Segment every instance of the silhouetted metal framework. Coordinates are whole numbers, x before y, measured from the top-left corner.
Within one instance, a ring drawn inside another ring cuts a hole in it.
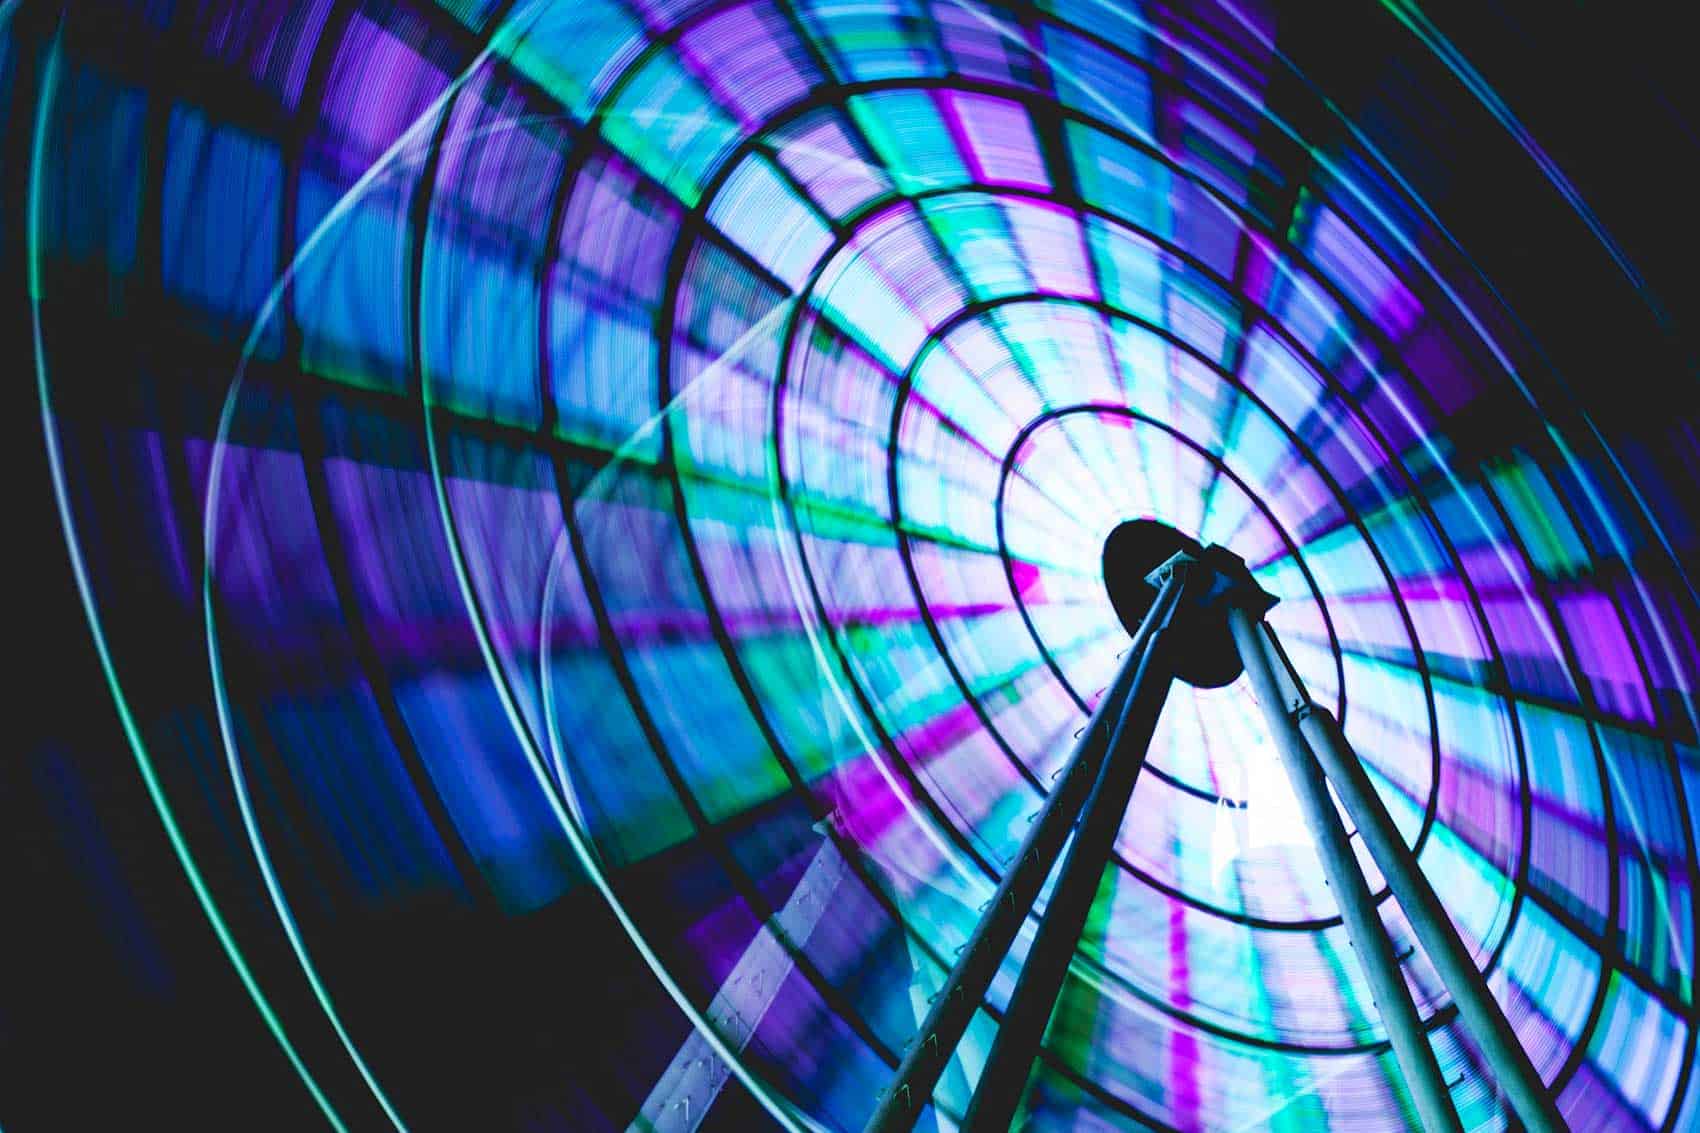
[[[914,1127],[1061,854],[1062,863],[961,1126],[965,1133],[994,1133],[1013,1128],[1049,1022],[1108,865],[1170,686],[1176,680],[1215,688],[1246,672],[1316,848],[1423,1128],[1429,1133],[1456,1133],[1463,1127],[1390,937],[1349,841],[1360,834],[1517,1117],[1531,1133],[1558,1133],[1566,1127],[1550,1095],[1450,919],[1332,713],[1313,702],[1264,616],[1277,600],[1255,584],[1243,560],[1218,545],[1207,549],[1151,520],[1118,527],[1106,549],[1106,584],[1133,639],[1122,665],[969,941],[942,986],[864,1133],[900,1133]],[[1141,552],[1178,547],[1158,568],[1145,575]],[[1349,834],[1330,792],[1331,785],[1358,829]],[[1132,545],[1131,562],[1114,559],[1118,542]]]
[[[603,652],[610,658],[623,691],[646,741],[686,810],[696,836],[707,846],[753,911],[768,918],[774,912],[757,879],[726,848],[727,831],[705,817],[650,717],[650,710],[633,682],[624,647],[613,629],[575,505],[576,485],[582,485],[588,472],[609,460],[608,453],[561,439],[555,428],[556,401],[550,348],[550,306],[546,299],[538,303],[538,378],[542,419],[535,428],[484,419],[446,406],[432,406],[429,427],[444,435],[465,435],[514,450],[547,456],[572,552],[587,593]],[[352,408],[395,430],[398,436],[411,437],[421,424],[418,402],[420,344],[417,340],[424,270],[423,252],[433,179],[427,174],[418,187],[408,221],[413,245],[408,249],[409,306],[413,319],[414,341],[410,342],[409,388],[403,393],[347,387],[331,389],[288,366],[255,362],[254,376],[288,392],[299,428],[299,444],[314,510],[327,515],[331,510],[325,462],[340,455],[334,430],[327,427],[327,413]],[[360,611],[349,567],[349,556],[334,521],[318,524],[338,604],[354,641],[354,654],[364,678],[371,686],[385,733],[396,748],[409,778],[417,784],[432,827],[442,840],[466,889],[478,900],[488,900],[476,866],[434,791],[428,789],[428,775],[396,703],[374,641],[375,632]],[[770,274],[704,221],[711,200],[723,183],[724,175],[738,165],[738,157],[759,147],[769,132],[814,107],[839,106],[854,93],[933,85],[922,78],[863,84],[820,84],[808,100],[762,124],[722,166],[722,174],[712,178],[699,204],[687,212],[680,226],[666,284],[666,300],[659,305],[659,381],[661,403],[665,404],[671,390],[670,352],[673,350],[676,328],[672,325],[684,270],[693,249],[709,245],[725,253],[755,276],[770,280]],[[688,555],[693,579],[707,615],[713,637],[722,652],[742,699],[793,788],[803,781],[781,735],[770,724],[761,696],[752,688],[735,642],[728,632],[697,543],[688,506],[686,482],[674,456],[671,424],[665,417],[661,423],[666,456],[661,465],[685,553]],[[225,84],[216,75],[195,77],[206,89],[189,88],[185,96],[216,97],[222,112],[239,122],[256,124],[260,131],[281,134],[287,153],[298,154],[308,134],[317,107],[315,104],[339,44],[339,29],[352,9],[337,5],[314,53],[299,107],[286,121],[278,123],[272,108],[245,95],[236,84]],[[1000,748],[1014,759],[1011,748],[960,671],[940,633],[918,578],[910,551],[912,535],[903,524],[897,471],[899,422],[907,404],[912,374],[902,374],[887,447],[892,524],[922,622],[936,644],[953,680]],[[1056,199],[1081,212],[1092,212],[1080,199],[1067,158],[1054,137],[1059,122],[1088,118],[1054,105],[1047,82],[1041,81],[1034,90],[999,83],[953,79],[950,85],[957,89],[984,90],[1026,104],[1040,128]],[[1295,260],[1307,262],[1303,250],[1284,238],[1295,197],[1309,168],[1309,157],[1304,151],[1283,155],[1280,163],[1288,178],[1278,199],[1251,209],[1230,201],[1221,202],[1250,226],[1268,230],[1281,251]],[[933,792],[911,770],[882,725],[844,656],[844,647],[835,635],[827,635],[826,642],[850,678],[847,684],[878,742],[896,757],[890,761],[923,808],[938,818]],[[540,247],[554,248],[579,178],[575,174],[595,150],[601,123],[595,118],[581,131],[574,132],[556,193],[550,207],[548,238]],[[801,950],[791,950],[802,974],[882,1060],[895,1064],[904,1051],[895,1051],[868,1026],[863,1011],[822,976]],[[1298,724],[1308,738],[1306,749],[1330,778],[1336,774],[1330,759],[1341,760],[1342,773],[1357,767],[1349,749],[1344,748],[1337,721],[1307,704]],[[169,98],[161,98],[148,117],[148,144],[143,148],[153,166],[142,180],[145,197],[142,214],[157,214]],[[1276,930],[1308,930],[1333,920],[1272,923],[1238,912],[1218,908],[1119,862],[1161,893],[1214,916]],[[181,446],[166,446],[170,493],[185,530],[194,530],[196,487]],[[1531,825],[1528,774],[1519,776],[1518,803],[1522,812],[1519,829],[1523,844],[1515,858],[1510,923],[1515,924],[1520,903],[1529,895],[1528,870]],[[1601,978],[1595,987],[1580,1034],[1554,1081],[1554,1091],[1569,1081],[1598,1030],[1609,983]],[[1209,91],[1198,92],[1148,64],[1125,54],[1116,43],[1090,36],[1094,46],[1149,74],[1156,98],[1179,92],[1202,98],[1208,104],[1213,97]],[[1624,957],[1618,937],[1583,924],[1559,905],[1540,905],[1538,893],[1532,899],[1561,925],[1574,930],[1606,959],[1615,961]],[[1485,631],[1488,658],[1486,688],[1502,690],[1508,687],[1501,645],[1494,639],[1491,621],[1483,616],[1481,599],[1464,577],[1465,598]],[[630,62],[616,86],[623,87],[645,62],[662,51],[685,30],[731,5],[705,3]],[[488,36],[473,33],[428,6],[423,11],[434,21],[432,34],[468,53],[488,42]],[[1569,633],[1554,614],[1548,584],[1537,573],[1531,585],[1539,592],[1568,668],[1579,669]],[[1127,686],[1118,680],[1093,716],[1094,723],[1083,737],[1081,757],[1104,729],[1112,726],[1109,713],[1117,701],[1116,688],[1121,687],[1120,701],[1127,700]],[[139,275],[150,280],[159,274],[159,227],[143,225]],[[1242,382],[1243,338],[1228,362],[1215,367],[1229,383],[1239,387],[1249,406],[1261,404]],[[951,822],[937,823],[969,861],[992,873],[995,868]],[[1617,862],[1616,820],[1608,791],[1601,804],[1605,808],[1601,819],[1608,861]],[[453,95],[428,143],[429,168],[435,168],[452,108],[460,96]],[[1193,176],[1160,149],[1136,139],[1121,139],[1172,169],[1177,177]],[[1617,923],[1620,901],[1618,875],[1615,868],[1608,874],[1605,925]],[[290,262],[295,252],[296,224],[287,221],[278,226],[279,262]],[[865,213],[840,220],[824,217],[842,245],[865,222]],[[1416,847],[1419,851],[1434,821],[1438,791],[1430,791],[1424,802]],[[1426,657],[1421,648],[1414,651],[1414,664],[1419,669],[1430,723],[1435,713]],[[1692,1018],[1692,1007],[1677,1002],[1676,996],[1658,984],[1645,986],[1647,992],[1686,1018]],[[1041,656],[1061,679],[1063,687],[1084,707],[1083,691],[1070,687],[1046,644],[1033,635]],[[1059,1065],[1056,1070],[1121,1112],[1133,1113],[1119,1099],[1094,1090],[1091,1084]],[[172,423],[180,436],[197,436],[205,431],[205,423],[184,410],[184,420]],[[172,341],[173,350],[186,369],[198,358],[197,343]],[[1214,276],[1184,250],[1152,237],[1165,253]],[[286,299],[279,321],[287,341],[301,337]],[[159,75],[150,84],[163,92],[175,90],[175,84],[189,80],[169,78],[170,67],[158,67]],[[236,699],[258,702],[263,690],[237,678]],[[1396,587],[1391,595],[1407,634],[1415,636],[1403,597]],[[1580,681],[1576,693],[1591,716],[1597,707],[1590,682]],[[816,606],[825,608],[805,554],[800,562]],[[533,266],[540,282],[548,276],[554,262],[546,251],[538,254]],[[554,104],[546,93],[525,86],[522,80],[512,80],[526,91],[527,98],[548,109]],[[1047,815],[1069,811],[1060,788],[1045,802]],[[1505,932],[1486,961],[1486,970],[1492,973],[1498,965],[1510,932]],[[1459,557],[1440,522],[1430,523],[1449,556]],[[1587,732],[1592,758],[1603,768],[1599,736],[1592,728]],[[1314,454],[1300,437],[1288,436],[1294,450],[1316,465]],[[799,526],[784,477],[779,480],[784,502],[796,529]],[[1523,763],[1523,735],[1513,720],[1512,737],[1520,767]],[[1403,373],[1407,369],[1397,350],[1385,351],[1388,366]],[[941,957],[930,941],[916,937],[915,944],[931,960]],[[1430,727],[1434,768],[1440,767],[1439,730]],[[791,338],[798,332],[795,320],[786,328],[786,347],[779,356],[789,361]],[[1148,328],[1170,340],[1175,349],[1191,350],[1164,328]],[[1508,543],[1520,559],[1528,559],[1528,552],[1514,533]],[[1491,492],[1484,496],[1503,522],[1505,508]],[[867,887],[901,921],[877,883]],[[1124,672],[1129,684],[1139,651],[1130,651]],[[296,160],[285,161],[286,177],[293,179],[301,172]],[[1283,90],[1284,101],[1303,103],[1308,108],[1309,98],[1297,97],[1292,90]],[[283,193],[284,209],[293,208],[297,194],[289,189]],[[1277,680],[1290,671],[1283,657],[1273,670]],[[962,321],[985,313],[977,305],[963,311]],[[1017,766],[1030,783],[1036,782],[1032,771],[1015,758]],[[1348,504],[1345,512],[1352,523],[1361,525],[1356,508]],[[1412,496],[1428,518],[1425,495],[1415,491]],[[994,7],[1022,13],[1021,6],[994,1]],[[790,3],[778,5],[788,20],[797,19]],[[1366,334],[1381,343],[1381,335],[1372,324],[1363,328]],[[1250,299],[1242,301],[1246,315],[1260,312]],[[1323,276],[1318,285],[1337,298],[1333,285]],[[1005,477],[1020,446],[1013,447],[1005,461]],[[1692,842],[1686,847],[1690,875],[1694,872]],[[1019,593],[1015,593],[1017,607],[1032,629]],[[1094,123],[1101,131],[1120,137],[1110,124]],[[855,853],[846,854],[854,869],[864,869]],[[1672,1104],[1667,1125],[1675,1121],[1681,1104]],[[1255,1035],[1240,1040],[1260,1047],[1266,1043]],[[1393,890],[1372,894],[1374,902],[1385,901]],[[1680,1082],[1686,1083],[1691,1059],[1685,1059]],[[1007,547],[999,546],[1007,569],[1011,562]],[[1351,391],[1337,391],[1348,404],[1354,403]],[[1303,552],[1295,549],[1293,557],[1303,570]],[[773,399],[776,423],[783,396]],[[1183,1007],[1166,1007],[1175,1016],[1187,1014]],[[1691,1027],[1686,1042],[1692,1050],[1696,1029]],[[1453,1008],[1442,1008],[1437,1020],[1446,1020]],[[162,303],[159,318],[168,321],[169,309]],[[1335,714],[1344,719],[1345,703],[1335,706]],[[121,73],[128,74],[140,65],[129,62]],[[1333,646],[1336,667],[1341,656],[1337,641]],[[1093,774],[1082,770],[1078,778],[1089,782]],[[1377,545],[1373,540],[1367,542],[1379,562]],[[983,1009],[977,997],[967,1010]],[[1002,193],[1019,197],[1022,193],[1005,188]],[[297,349],[285,349],[284,357],[293,357]],[[501,19],[492,19],[486,27],[494,29]],[[1345,216],[1343,223],[1353,227],[1357,222]],[[1085,786],[1070,789],[1083,797]],[[1407,905],[1407,913],[1415,920],[1418,914]],[[1031,13],[1023,13],[1022,20],[1031,24]],[[789,176],[782,165],[776,167],[781,176]],[[1378,1043],[1340,1049],[1365,1049]],[[809,36],[799,40],[806,46],[812,45]],[[1411,1068],[1405,1066],[1406,1078],[1412,1080]],[[1339,491],[1322,470],[1330,488]],[[1332,370],[1320,368],[1333,381]],[[539,286],[538,295],[547,295],[547,289]],[[1413,383],[1421,397],[1422,383]],[[1676,1087],[1679,1102],[1684,1086]],[[1162,774],[1162,768],[1151,768],[1153,774]],[[1072,808],[1078,813],[1084,798]],[[1016,302],[1019,296],[997,302]],[[152,312],[137,320],[147,322]],[[1101,412],[1103,407],[1080,410]],[[948,333],[947,326],[935,338]],[[1384,867],[1383,873],[1394,876]]]

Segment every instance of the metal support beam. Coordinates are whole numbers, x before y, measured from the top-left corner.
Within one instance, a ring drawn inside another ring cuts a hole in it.
[[[929,1100],[1074,826],[1075,834],[961,1127],[962,1133],[1007,1133],[1014,1123],[1048,1025],[1104,874],[1171,683],[1176,679],[1218,688],[1242,665],[1250,676],[1416,1107],[1426,1133],[1460,1133],[1460,1121],[1391,944],[1327,787],[1333,784],[1523,1126],[1533,1133],[1562,1133],[1564,1121],[1451,922],[1334,718],[1313,703],[1261,614],[1274,600],[1255,586],[1243,562],[1221,547],[1202,548],[1170,529],[1137,523],[1123,536],[1132,550],[1114,562],[1106,544],[1106,586],[1128,626],[1156,587],[1156,595],[1138,625],[1128,658],[1065,768],[1065,778],[1044,804],[1024,844],[940,993],[864,1133],[907,1133]],[[1160,568],[1141,579],[1139,562],[1173,553]],[[1176,619],[1185,607],[1184,641]]]
[[[806,948],[851,871],[832,839],[825,839],[773,923],[763,924],[712,1000],[706,1015],[735,1053],[743,1053],[797,966],[790,950]],[[691,1030],[625,1133],[695,1133],[733,1075],[731,1069],[698,1030]]]
[[[1300,729],[1357,828],[1413,929],[1515,1113],[1530,1133],[1562,1133],[1567,1126],[1439,899],[1401,835],[1374,786],[1333,716],[1307,699],[1295,671],[1266,625],[1259,624],[1256,635],[1261,653],[1290,682],[1301,703],[1297,715]]]
[[[1232,608],[1227,622],[1322,862],[1324,874],[1340,908],[1348,938],[1365,971],[1374,1002],[1386,1028],[1401,1071],[1426,1133],[1462,1133],[1459,1118],[1385,929],[1351,847],[1343,822],[1331,799],[1321,766],[1303,736],[1294,713],[1309,702],[1296,687],[1285,681],[1267,652],[1261,622],[1242,608]]]
[[[1052,869],[1086,802],[1110,743],[1112,729],[1123,715],[1165,600],[1161,594],[1128,648],[1124,662],[1081,734],[1055,788],[1048,796],[968,943],[939,991],[893,1079],[864,1128],[864,1133],[908,1133],[926,1106]]]
[[[1137,670],[1082,817],[964,1119],[960,1133],[1007,1133],[1011,1129],[1047,1026],[1095,898],[1173,677],[1173,661],[1166,637],[1189,582],[1190,558],[1165,565],[1163,586],[1140,628],[1152,626],[1138,658]]]

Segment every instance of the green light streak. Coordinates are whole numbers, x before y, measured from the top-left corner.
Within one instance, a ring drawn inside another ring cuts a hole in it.
[[[656,978],[703,1038],[769,1115],[789,1133],[826,1133],[822,1128],[759,1080],[675,981],[615,893],[596,854],[553,784],[532,731],[525,723],[499,661],[472,582],[448,496],[435,424],[427,358],[418,358],[421,377],[420,396],[428,463],[439,517],[462,601],[485,665],[514,736],[527,756],[527,763],[551,811],[588,876]],[[664,416],[716,371],[712,365],[676,395],[672,403],[634,432],[621,451],[644,441],[659,428]],[[726,351],[730,358],[752,343],[791,308],[789,299],[780,303]],[[547,674],[548,654],[540,654],[541,682],[546,718],[553,719],[552,684]],[[588,495],[611,469],[613,463],[601,470],[582,494]],[[551,761],[559,768],[563,762],[551,732]],[[553,593],[553,574],[545,588],[545,599]],[[427,336],[420,333],[421,353]]]
[[[26,224],[27,258],[37,391],[41,406],[43,434],[61,523],[77,589],[107,685],[146,790],[182,870],[223,951],[266,1026],[330,1125],[341,1133],[348,1129],[297,1051],[239,948],[205,881],[172,810],[118,676],[110,647],[96,609],[92,586],[75,529],[48,376],[41,312],[44,290],[41,264],[40,215],[48,120],[58,86],[63,20],[49,50],[42,80],[33,137]]]
[[[448,106],[468,79],[495,51],[488,44],[388,147],[327,212],[274,283],[249,332],[221,411],[208,477],[207,497],[203,514],[204,565],[202,583],[205,632],[220,734],[243,825],[270,899],[286,937],[312,993],[343,1048],[392,1126],[400,1133],[407,1128],[352,1040],[313,962],[276,875],[254,813],[232,721],[219,644],[213,586],[216,551],[216,519],[229,433],[245,381],[246,373],[266,327],[277,314],[285,288],[303,262],[350,211],[392,167]]]

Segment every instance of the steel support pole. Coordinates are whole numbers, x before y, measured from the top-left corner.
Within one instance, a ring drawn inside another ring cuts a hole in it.
[[[1048,1023],[1095,898],[1173,678],[1173,666],[1165,639],[1187,588],[1190,560],[1167,565],[1164,584],[1143,625],[1152,627],[1140,653],[1132,687],[1116,725],[1082,817],[961,1126],[961,1133],[1009,1133],[1016,1115]]]
[[[1111,738],[1111,733],[1128,699],[1165,600],[1160,594],[1128,649],[1123,664],[1093,712],[1058,780],[1057,787],[1047,796],[1026,837],[954,967],[948,975],[873,1115],[863,1127],[865,1133],[908,1133],[925,1107],[1050,873],[1086,801]]]
[[[1462,1133],[1459,1118],[1385,929],[1351,847],[1345,827],[1331,799],[1320,764],[1303,737],[1293,711],[1305,702],[1285,689],[1266,650],[1260,621],[1243,609],[1232,608],[1227,622],[1322,862],[1324,874],[1340,908],[1347,934],[1367,977],[1370,990],[1424,1129],[1429,1133]]]
[[[1333,716],[1307,699],[1296,673],[1267,626],[1259,624],[1257,636],[1262,653],[1294,691],[1300,729],[1357,828],[1476,1043],[1519,1119],[1530,1133],[1562,1133],[1567,1126],[1438,897],[1397,828],[1368,775]]]

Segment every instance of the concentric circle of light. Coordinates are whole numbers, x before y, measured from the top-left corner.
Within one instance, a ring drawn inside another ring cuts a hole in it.
[[[317,3],[247,39],[216,18],[184,25],[233,86],[269,93],[270,118],[178,102],[154,125],[81,62],[50,70],[31,200],[44,397],[77,562],[127,531],[76,493],[91,438],[54,418],[57,300],[95,239],[114,263],[144,225],[171,315],[242,355],[189,385],[188,427],[126,433],[112,467],[146,467],[144,535],[177,555],[178,598],[211,652],[216,746],[269,905],[337,1043],[309,1065],[274,1024],[307,1082],[355,1065],[365,1098],[317,1092],[328,1115],[364,1104],[398,1127],[431,1092],[398,1066],[382,998],[351,977],[349,918],[405,892],[454,893],[500,925],[596,892],[668,996],[664,1049],[639,1048],[631,1078],[585,1094],[606,1122],[756,1104],[792,1128],[858,1126],[1026,828],[1126,642],[1102,591],[1097,556],[1117,522],[1148,516],[1236,549],[1281,602],[1271,616],[1314,695],[1331,701],[1571,1121],[1676,1129],[1693,1120],[1694,789],[1685,574],[1618,569],[1643,525],[1566,431],[1539,452],[1462,435],[1474,406],[1515,388],[1520,412],[1544,411],[1463,257],[1375,153],[1295,124],[1291,74],[1260,21],[1231,7],[1141,13],[1103,4],[521,3],[370,12]],[[1036,1129],[1100,1120],[1162,1128],[1403,1128],[1413,1119],[1366,989],[1244,683],[1171,697],[1029,1100]],[[112,188],[104,230],[77,228],[62,179],[150,130],[158,166],[145,225]],[[1420,951],[1407,967],[1467,1127],[1500,1123],[1503,1110]],[[1009,965],[935,1101],[959,1117],[1009,991]],[[99,563],[85,597],[98,636],[126,593]],[[1411,934],[1367,856],[1360,856],[1398,948]],[[237,887],[203,897],[238,966],[243,950],[222,920]],[[463,1050],[478,1039],[421,1021],[421,1041]],[[115,688],[136,698],[138,660],[118,647]],[[135,742],[145,770],[194,746]],[[178,844],[185,867],[219,850]]]

